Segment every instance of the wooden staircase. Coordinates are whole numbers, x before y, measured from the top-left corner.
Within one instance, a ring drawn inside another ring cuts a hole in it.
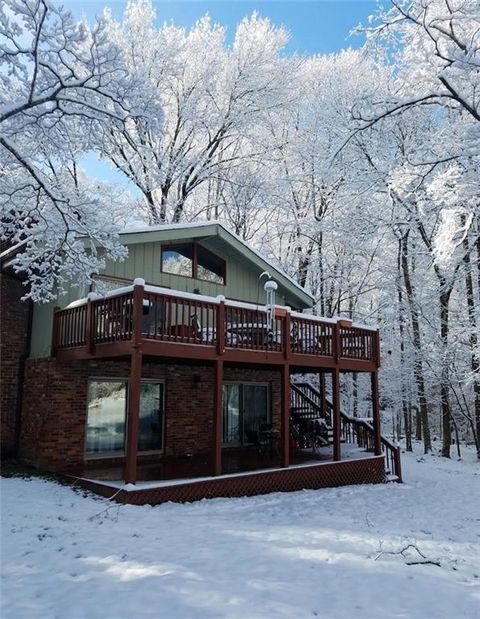
[[[333,404],[326,398],[322,403],[322,398],[318,389],[308,382],[291,382],[291,420],[295,420],[299,424],[304,424],[312,428],[312,432],[306,434],[307,439],[313,448],[333,444]],[[341,441],[345,443],[354,443],[368,451],[374,452],[374,429],[371,423],[365,420],[352,417],[341,411]],[[400,449],[382,434],[381,443],[385,460],[385,470],[389,481],[402,482],[401,472]],[[322,425],[322,434],[315,430],[315,424],[320,421]]]

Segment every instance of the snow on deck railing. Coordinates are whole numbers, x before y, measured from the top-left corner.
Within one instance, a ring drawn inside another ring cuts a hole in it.
[[[147,284],[143,287],[146,292],[182,299],[193,300],[199,302],[203,302],[218,305],[224,300],[226,307],[232,307],[253,310],[261,312],[266,312],[266,305],[226,299],[222,294],[215,297],[183,291]],[[115,289],[104,294],[95,293],[91,293],[85,298],[75,300],[64,308],[67,309],[78,307],[87,303],[89,298],[91,301],[114,297],[133,292],[134,284],[127,286]],[[276,309],[290,313],[291,317],[323,323],[336,324],[340,321],[349,320],[339,316],[330,318],[293,311],[289,306],[275,305]],[[352,322],[351,327],[358,329],[362,329],[375,332],[378,328],[360,323]]]
[[[292,311],[291,316],[295,318],[308,319],[314,321],[325,323],[336,324],[341,321],[350,320],[340,316],[330,318],[309,314]],[[376,327],[370,326],[360,323],[352,322],[351,326],[355,328],[367,330],[376,332],[379,329]]]

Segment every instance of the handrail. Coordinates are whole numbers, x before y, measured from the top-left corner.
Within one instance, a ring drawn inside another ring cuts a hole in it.
[[[320,357],[358,361],[377,362],[378,332],[354,326],[350,327],[340,326],[335,320],[299,314],[281,306],[276,306],[273,319],[269,321],[265,306],[227,300],[223,297],[210,297],[150,286],[137,285],[113,291],[102,297],[92,295],[54,313],[53,354],[60,350],[86,347],[92,355],[97,345],[131,341],[134,333],[133,297],[135,288],[142,288],[143,310],[141,332],[142,339],[203,346],[215,348],[221,354],[228,349],[282,354],[287,360],[293,355]],[[224,307],[222,325],[218,324],[217,316],[220,306]]]
[[[305,389],[310,392],[309,396],[315,403],[315,404],[321,408],[321,404],[322,400],[321,396],[318,390],[313,387],[309,382],[293,382],[292,386],[301,391]]]
[[[354,438],[356,437],[357,443],[360,447],[364,447],[368,450],[374,450],[375,436],[373,425],[363,419],[359,419],[352,417],[340,410],[342,422],[342,434],[347,441],[350,435],[350,428]],[[391,474],[397,478],[397,481],[402,482],[401,467],[400,448],[396,446],[388,439],[384,435],[380,435],[380,439],[383,449],[386,465],[386,470],[391,472]],[[327,401],[327,405],[333,407],[331,403]]]
[[[313,410],[316,417],[321,416],[325,417],[325,419],[330,420],[331,416],[326,414],[324,415],[322,414],[321,407],[316,401],[302,391],[295,383],[291,383],[291,388],[292,392],[301,398],[303,398],[310,406]]]
[[[372,425],[363,419],[352,417],[340,410],[340,415],[342,423],[341,431],[343,439],[351,443],[356,442],[358,446],[373,451],[374,447],[374,429]],[[402,482],[400,448],[396,446],[385,436],[381,435],[381,442],[384,454],[386,466],[386,470],[390,471],[397,481]],[[316,409],[319,416],[321,416],[321,405],[315,401],[302,390],[303,387],[315,394],[320,401],[320,393],[310,382],[291,384],[292,391],[298,396],[303,398],[309,405]],[[333,405],[328,399],[324,399],[325,405],[329,412],[323,416],[327,419],[331,419],[333,412]]]

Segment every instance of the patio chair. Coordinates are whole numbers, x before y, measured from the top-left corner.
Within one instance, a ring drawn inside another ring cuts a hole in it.
[[[193,337],[206,343],[215,343],[216,333],[215,327],[206,328],[202,327],[202,325],[198,317],[197,313],[193,313],[190,318],[191,329]]]
[[[203,335],[202,328],[200,321],[196,313],[194,313],[190,316],[190,320],[192,331],[193,336],[197,339],[203,339]]]

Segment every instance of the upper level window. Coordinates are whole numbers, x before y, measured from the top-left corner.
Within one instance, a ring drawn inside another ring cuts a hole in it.
[[[190,277],[219,284],[225,284],[226,276],[226,268],[225,261],[197,243],[190,243],[186,244],[179,244],[164,246],[162,249],[162,272]]]
[[[221,284],[225,284],[225,261],[199,245],[196,245],[197,253],[197,273],[196,277],[199,279]]]
[[[180,245],[174,245],[162,248],[162,272],[185,276],[189,277],[193,277],[194,253],[194,249],[193,244],[184,244]]]

